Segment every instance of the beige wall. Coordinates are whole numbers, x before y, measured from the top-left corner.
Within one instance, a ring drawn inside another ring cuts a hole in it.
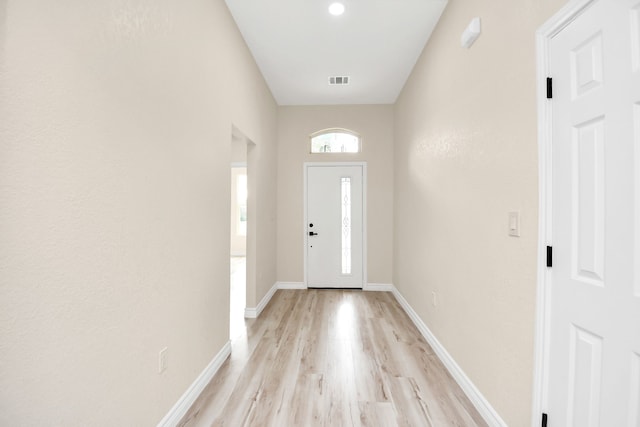
[[[249,160],[254,188],[252,207],[257,214],[252,233],[255,258],[251,298],[258,301],[275,281],[276,105],[222,0],[108,0],[97,2],[65,0],[52,3],[33,0],[0,0],[0,379],[0,425],[152,425],[158,423],[227,341],[229,326],[229,167],[232,124],[254,141]],[[168,346],[168,371],[158,375],[158,350]]]
[[[537,223],[537,154],[535,80],[535,30],[563,4],[564,0],[480,0],[473,2],[450,0],[442,19],[412,73],[395,107],[395,222],[394,283],[465,372],[510,426],[530,425],[536,267]],[[482,18],[482,36],[470,50],[460,48],[460,35],[474,15]],[[520,239],[507,235],[507,214],[513,210],[521,211],[522,227]],[[438,294],[438,306],[432,306],[432,291]]]
[[[368,172],[367,205],[368,237],[368,283],[391,283],[392,274],[393,148],[393,106],[341,106],[279,107],[278,133],[278,281],[304,282],[303,249],[303,163],[314,161],[366,161]],[[336,127],[349,129],[361,134],[363,147],[362,153],[348,155],[310,154],[309,135],[319,130]]]

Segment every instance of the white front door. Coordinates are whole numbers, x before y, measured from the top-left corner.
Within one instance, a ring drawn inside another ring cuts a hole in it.
[[[363,288],[363,165],[313,165],[307,164],[305,168],[306,180],[306,222],[305,226],[306,272],[307,286],[319,288]]]
[[[552,229],[553,261],[550,287],[549,360],[547,394],[548,425],[584,427],[640,427],[640,96],[640,0],[598,0],[550,41],[550,69],[553,80],[552,117]]]

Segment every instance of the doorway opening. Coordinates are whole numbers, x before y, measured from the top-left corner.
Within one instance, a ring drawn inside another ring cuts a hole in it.
[[[247,207],[248,193],[247,142],[240,133],[234,129],[231,146],[230,191],[230,308],[230,339],[234,339],[243,335],[246,331],[244,319],[244,315],[246,304],[247,282],[247,251],[248,211]]]
[[[247,179],[246,166],[231,166],[231,234],[230,239],[231,243],[230,250],[230,337],[234,338],[242,334],[244,330],[244,311],[246,303],[246,247],[247,225]]]

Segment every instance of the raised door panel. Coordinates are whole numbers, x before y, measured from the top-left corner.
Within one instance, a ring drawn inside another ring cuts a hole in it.
[[[605,191],[604,180],[605,174],[604,117],[599,117],[588,122],[574,127],[573,132],[572,157],[572,165],[573,173],[572,180],[573,230],[572,243],[573,279],[582,282],[600,286],[604,286],[604,280],[605,200]]]

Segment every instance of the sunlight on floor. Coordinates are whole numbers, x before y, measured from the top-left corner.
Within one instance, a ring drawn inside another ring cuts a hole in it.
[[[246,333],[244,317],[244,311],[246,304],[246,257],[231,257],[230,268],[230,340],[236,339]]]

